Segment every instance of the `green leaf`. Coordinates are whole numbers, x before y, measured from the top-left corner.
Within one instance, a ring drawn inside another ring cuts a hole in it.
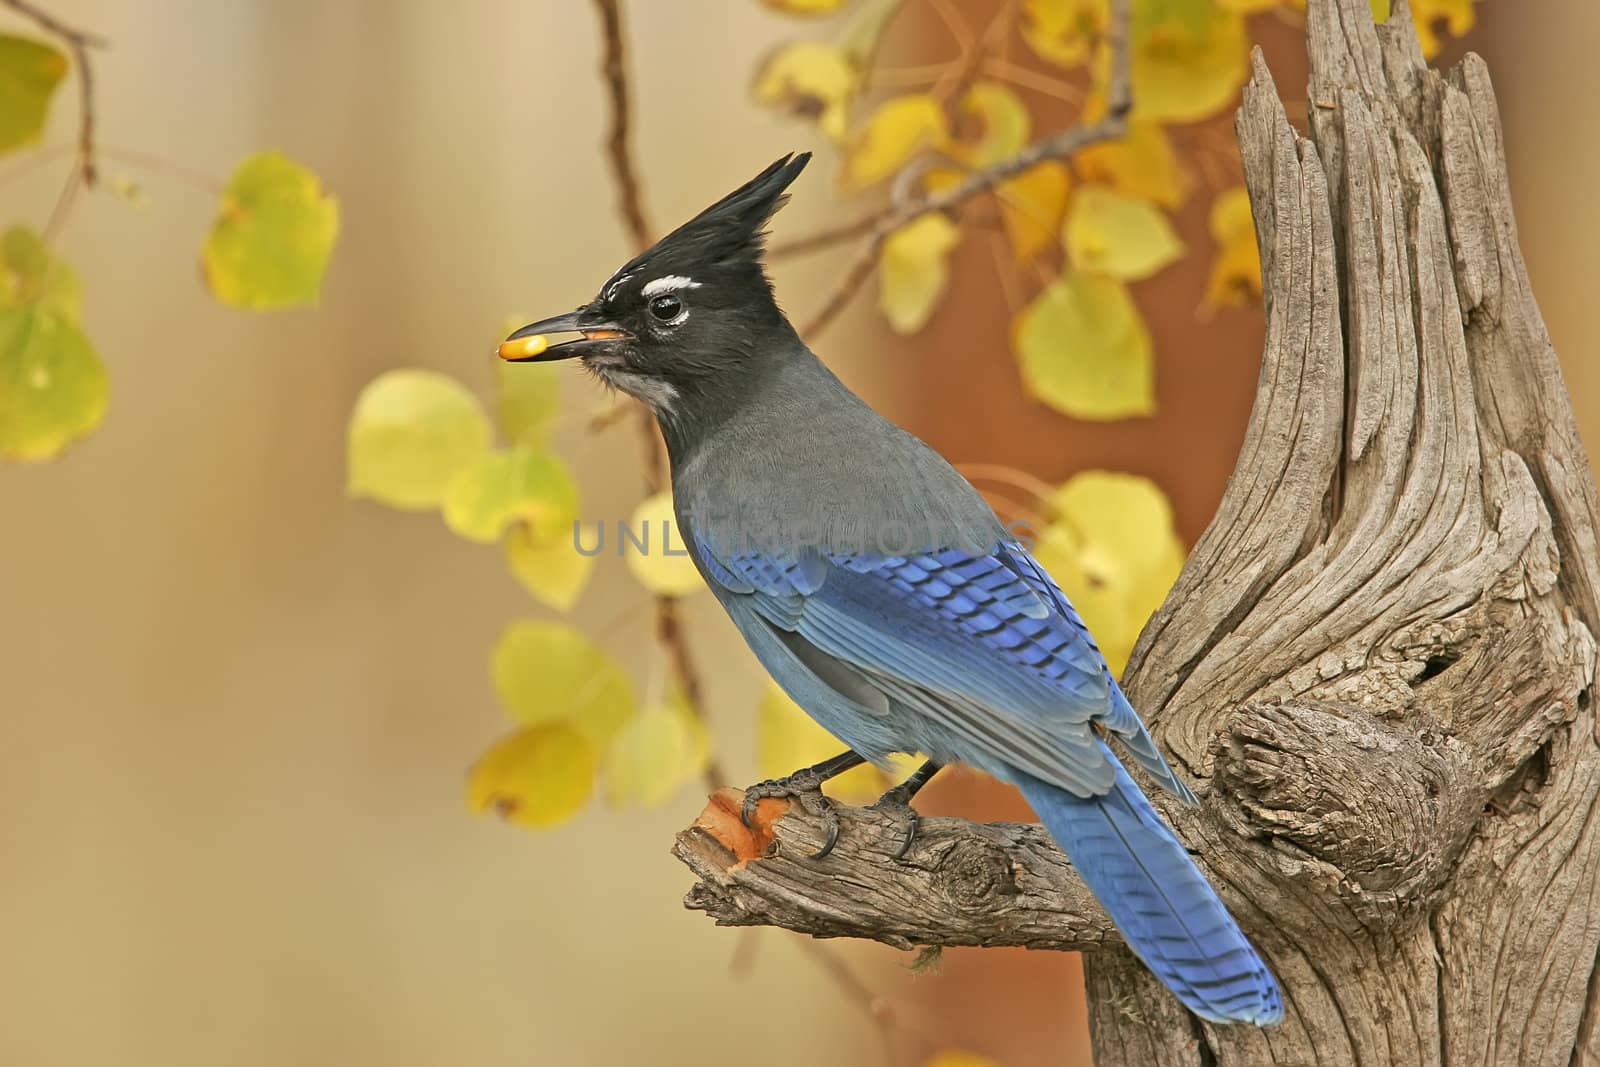
[[[248,158],[237,168],[224,192],[220,210],[201,252],[205,271],[212,292],[224,303],[250,309],[270,309],[315,303],[339,228],[338,202],[323,191],[319,180],[313,172],[277,153],[266,152]]]
[[[440,505],[454,476],[477,461],[490,449],[490,426],[476,398],[453,378],[428,370],[404,369],[386,372],[368,384],[359,397],[348,429],[348,459],[347,492],[353,497],[368,497],[397,508],[420,509]]]
[[[537,600],[558,611],[570,611],[582,592],[592,571],[596,556],[578,552],[570,530],[537,540],[529,523],[516,523],[506,537],[504,545],[508,566],[514,576]]]
[[[19,225],[8,228],[0,238],[0,307],[31,306],[78,324],[81,314],[81,291],[76,273],[62,261],[53,257],[40,237],[29,227]]]
[[[442,511],[445,524],[462,538],[481,543],[497,542],[511,523],[519,520],[530,525],[535,541],[547,542],[568,533],[578,516],[578,491],[563,461],[524,444],[508,450],[489,452],[461,470],[447,485]]]
[[[508,442],[541,445],[546,443],[560,409],[559,386],[559,368],[531,363],[515,363],[496,359],[496,413],[502,434]]]
[[[69,319],[34,306],[0,311],[0,456],[25,460],[40,460],[52,457],[72,441],[91,431],[102,420],[108,401],[108,380],[103,366],[87,338]]]
[[[573,725],[595,744],[597,752],[603,749],[636,709],[632,683],[614,659],[574,627],[563,623],[526,620],[509,624],[491,653],[491,672],[497,695],[512,717],[529,726],[562,721]]]
[[[892,329],[901,334],[912,334],[921,330],[933,313],[948,281],[948,256],[960,240],[960,229],[940,212],[930,212],[896,230],[885,239],[880,254],[879,305]]]
[[[1064,414],[1083,419],[1108,420],[1151,414],[1155,408],[1151,341],[1142,317],[1123,284],[1117,280],[1075,271],[1049,285],[1018,316],[1013,325],[1013,346],[1019,357],[1024,382],[1032,394]]]
[[[70,62],[65,54],[47,43],[10,35],[0,35],[0,153],[8,152],[38,140],[44,128],[52,95],[68,68]]]
[[[687,779],[686,769],[691,767],[695,743],[686,718],[671,707],[650,708],[629,721],[616,736],[607,752],[604,764],[607,798],[616,807],[656,807],[668,800]]]
[[[1072,197],[1063,234],[1071,263],[1079,269],[1125,280],[1140,280],[1147,278],[1180,258],[1184,249],[1171,225],[1161,211],[1148,201],[1127,197],[1103,185],[1085,184]]]
[[[52,257],[37,235],[23,227],[13,227],[0,236],[0,457],[27,460],[48,459],[99,424],[107,407],[109,386],[104,367],[79,325],[80,293],[76,274],[63,262]]]
[[[524,728],[500,740],[481,757],[470,773],[467,790],[469,809],[480,813],[492,810],[506,820],[536,828],[548,827],[569,819],[583,808],[593,790],[598,763],[594,743],[575,727],[558,723]]]

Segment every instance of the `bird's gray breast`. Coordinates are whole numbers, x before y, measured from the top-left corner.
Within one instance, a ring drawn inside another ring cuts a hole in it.
[[[851,395],[785,404],[723,425],[673,478],[681,526],[723,553],[760,552],[789,553],[808,548],[826,552],[905,556],[940,548],[957,548],[984,554],[1005,538],[1007,533],[978,493],[945,460],[918,439],[880,417]]]

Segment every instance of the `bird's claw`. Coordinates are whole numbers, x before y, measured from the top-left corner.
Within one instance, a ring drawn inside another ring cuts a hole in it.
[[[740,813],[741,820],[747,828],[752,827],[759,801],[763,799],[794,799],[806,794],[815,794],[818,812],[824,833],[824,842],[809,858],[819,860],[830,854],[838,843],[840,831],[838,819],[832,802],[821,790],[821,786],[828,776],[809,768],[790,775],[757,783],[746,789]]]
[[[890,789],[869,807],[873,810],[902,816],[906,822],[906,827],[900,846],[893,854],[892,858],[897,861],[903,861],[913,846],[919,827],[920,815],[910,801],[909,792],[901,785]]]

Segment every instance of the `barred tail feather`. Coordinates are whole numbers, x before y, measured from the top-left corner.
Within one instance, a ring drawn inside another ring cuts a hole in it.
[[[1275,979],[1183,847],[1108,748],[1107,754],[1116,766],[1116,783],[1106,796],[1084,799],[1021,773],[1013,779],[1141,960],[1196,1014],[1215,1023],[1248,1022],[1262,1027],[1280,1021],[1284,1009]]]

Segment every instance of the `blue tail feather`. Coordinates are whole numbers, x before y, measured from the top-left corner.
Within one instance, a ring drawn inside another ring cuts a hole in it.
[[[1019,788],[1142,961],[1196,1014],[1213,1022],[1247,1022],[1265,1026],[1282,1020],[1282,1000],[1273,976],[1182,846],[1110,750],[1105,750],[1116,769],[1116,781],[1108,795],[1085,799],[1026,775],[1014,776]]]

